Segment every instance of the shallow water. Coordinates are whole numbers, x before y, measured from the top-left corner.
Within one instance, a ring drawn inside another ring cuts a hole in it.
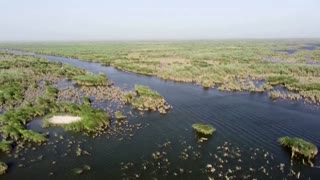
[[[294,178],[290,176],[290,154],[278,144],[277,139],[282,136],[294,136],[308,140],[320,147],[320,113],[319,109],[299,102],[279,101],[274,102],[269,99],[266,93],[260,94],[254,94],[245,92],[231,93],[220,92],[215,89],[204,90],[201,86],[160,80],[159,78],[140,75],[119,71],[111,67],[106,67],[99,64],[52,56],[36,55],[47,58],[51,61],[57,61],[73,65],[94,73],[102,72],[107,74],[109,79],[114,81],[115,85],[131,90],[135,84],[147,85],[161,94],[173,108],[166,116],[158,113],[145,113],[142,117],[137,111],[133,110],[133,115],[128,118],[129,123],[136,126],[127,132],[101,136],[94,139],[75,133],[65,132],[59,128],[50,128],[50,145],[36,146],[36,150],[29,149],[19,158],[1,156],[2,160],[10,165],[10,172],[0,178],[7,179],[22,179],[26,177],[36,179],[116,179],[137,177],[148,179],[154,177],[160,179],[206,179],[210,176],[217,178],[219,173],[226,175],[229,169],[233,169],[240,165],[242,169],[233,174],[240,180],[249,174],[251,179],[255,177],[259,179],[271,179]],[[217,131],[208,141],[201,143],[197,142],[197,138],[190,126],[197,122],[210,124],[216,127]],[[302,165],[299,161],[294,161],[292,169],[301,172],[300,178],[320,179],[320,169]],[[223,168],[218,168],[219,161],[212,157],[215,153],[221,158],[225,157],[217,148],[223,146],[225,142],[232,143],[227,145],[229,149],[237,148],[241,150],[241,157],[235,158],[229,156],[233,153],[228,151],[228,162],[224,161]],[[92,169],[80,175],[73,175],[72,169],[81,167],[88,164]],[[43,132],[49,131],[41,128],[41,118],[30,123],[30,128]],[[76,156],[75,150],[78,145],[92,155]],[[217,170],[213,173],[207,172],[206,164],[212,164]],[[153,158],[152,153],[165,152],[162,158],[157,159]],[[188,159],[179,158],[184,151],[188,154]],[[284,173],[278,167],[280,163],[285,163]],[[319,157],[314,162],[316,166],[320,166]],[[267,169],[268,175],[262,172],[261,166]],[[170,142],[167,147],[160,147],[159,145]],[[130,107],[126,105],[125,110],[130,111]],[[68,148],[69,141],[73,141],[72,145]],[[166,163],[163,159],[168,159],[170,164]],[[25,167],[17,167],[21,163]],[[242,162],[235,161],[240,158]],[[135,124],[141,124],[140,128]],[[267,158],[263,155],[269,154]],[[63,139],[58,138],[62,135]]]

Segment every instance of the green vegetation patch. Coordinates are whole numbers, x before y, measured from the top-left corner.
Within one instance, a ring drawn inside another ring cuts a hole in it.
[[[17,110],[10,110],[6,112],[2,115],[0,116],[1,132],[3,138],[9,138],[15,141],[22,139],[22,140],[32,142],[41,143],[47,140],[46,139],[42,134],[41,134],[34,132],[30,130],[26,130],[25,127],[26,123],[28,123],[32,118],[45,115],[47,109],[43,107],[39,106],[33,106],[29,104],[25,106],[24,107]]]
[[[269,77],[267,80],[269,84],[274,85],[287,85],[294,84],[299,82],[299,80],[293,77],[287,76],[271,76],[273,77]]]
[[[196,123],[192,125],[192,128],[198,133],[206,135],[212,135],[216,130],[213,126],[205,124]]]
[[[88,74],[75,76],[73,78],[76,82],[76,83],[80,85],[91,86],[99,86],[108,85],[108,79],[106,75],[101,73],[98,75],[96,75],[89,73]]]
[[[135,85],[135,89],[137,93],[140,97],[146,97],[159,98],[163,98],[158,92],[154,91],[147,86],[139,85]]]
[[[277,140],[281,143],[280,144],[290,149],[292,153],[292,157],[296,155],[297,154],[302,156],[308,159],[312,159],[315,158],[318,152],[318,147],[313,144],[312,143],[299,138],[282,137]]]

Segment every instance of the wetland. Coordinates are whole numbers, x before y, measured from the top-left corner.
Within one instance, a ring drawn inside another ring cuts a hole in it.
[[[1,110],[1,171],[3,179],[41,178],[59,179],[63,178],[74,179],[171,179],[175,178],[186,179],[256,179],[320,179],[320,161],[316,149],[320,144],[319,78],[320,74],[318,40],[299,41],[295,40],[280,41],[198,42],[160,42],[100,43],[2,44],[1,63],[1,90],[0,94]],[[291,154],[302,152],[298,147],[291,152],[294,142],[290,138],[285,142],[278,139],[285,136],[301,138],[298,143],[307,144],[312,150],[302,149],[310,154],[310,164]],[[53,124],[48,121],[55,116],[81,117],[71,124]],[[209,131],[212,136],[200,137],[193,131],[200,126]]]

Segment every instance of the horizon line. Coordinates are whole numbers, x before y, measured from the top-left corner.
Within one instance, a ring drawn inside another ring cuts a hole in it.
[[[259,37],[255,38],[185,38],[187,39],[181,38],[172,38],[148,39],[98,39],[68,39],[64,40],[60,39],[54,40],[53,39],[41,40],[0,40],[0,43],[30,43],[55,42],[156,42],[177,41],[221,41],[226,40],[224,41],[231,40],[320,40],[320,37],[269,37],[261,38],[263,37]]]

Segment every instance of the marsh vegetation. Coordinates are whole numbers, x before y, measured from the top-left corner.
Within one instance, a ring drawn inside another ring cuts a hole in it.
[[[278,85],[284,86],[290,90],[294,90],[303,99],[313,103],[319,103],[320,92],[319,88],[320,74],[320,55],[319,40],[268,40],[214,41],[160,42],[151,42],[111,43],[106,42],[94,43],[35,44],[3,44],[2,47],[53,55],[75,58],[87,61],[98,62],[104,65],[109,65],[125,71],[148,75],[154,75],[166,80],[171,80],[185,82],[194,82],[207,88],[212,87],[217,87],[223,91],[241,91],[262,92],[267,91]],[[263,84],[255,82],[265,80]],[[292,54],[290,50],[295,50]]]

